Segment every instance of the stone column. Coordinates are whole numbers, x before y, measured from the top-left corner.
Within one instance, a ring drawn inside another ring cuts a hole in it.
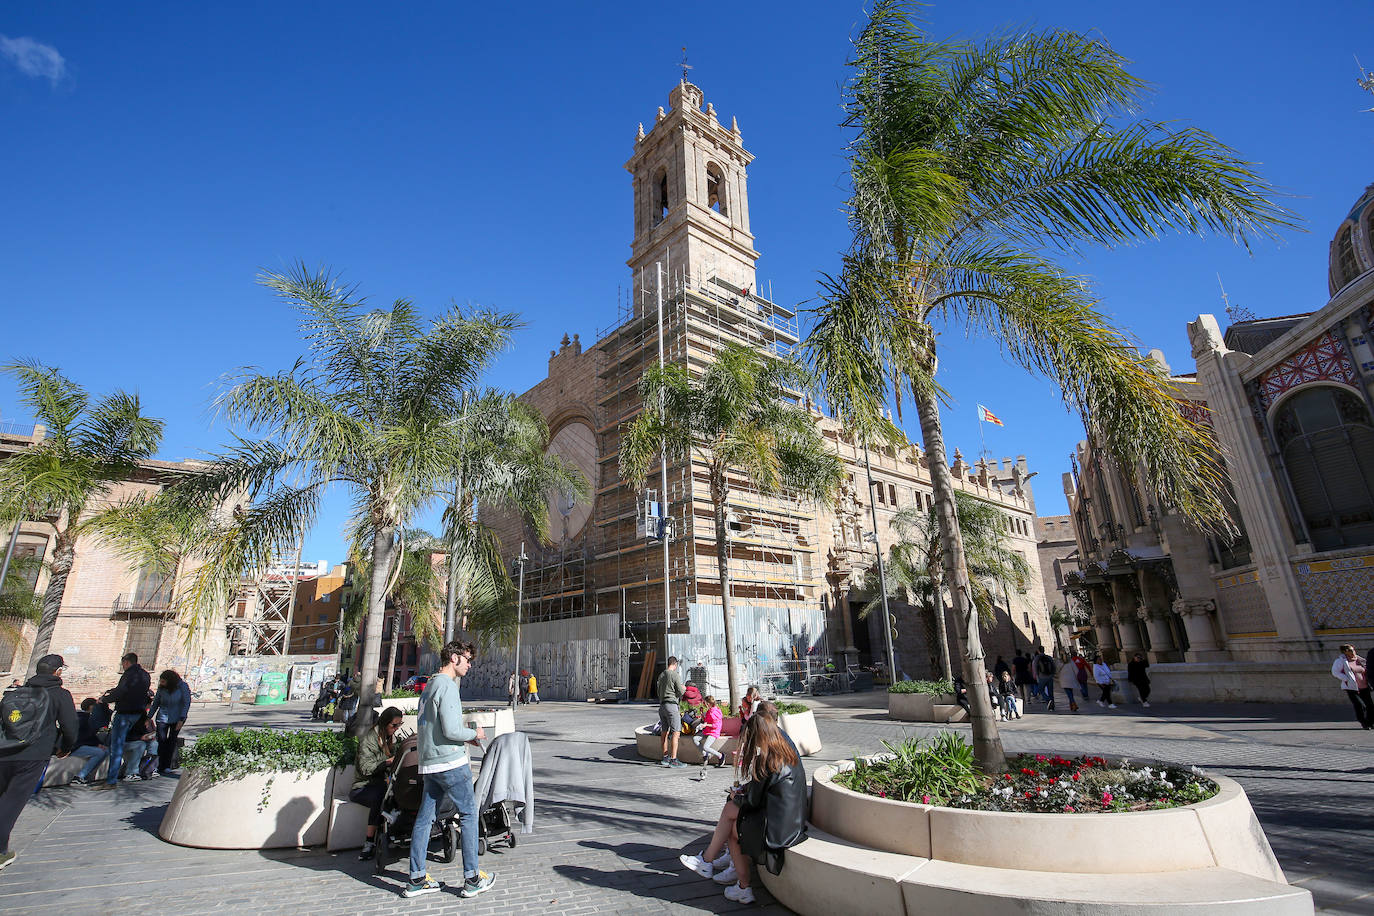
[[[1177,661],[1178,657],[1169,620],[1171,613],[1167,589],[1155,573],[1142,569],[1137,574],[1142,596],[1140,607],[1140,617],[1145,621],[1150,643],[1149,660],[1155,663]]]
[[[1186,655],[1186,661],[1209,661],[1229,659],[1229,653],[1218,644],[1214,622],[1216,610],[1215,602],[1210,599],[1191,599],[1181,598],[1174,602],[1174,611],[1182,617],[1188,637],[1190,647]]]
[[[1124,658],[1142,649],[1136,614],[1137,599],[1124,576],[1116,576],[1111,579],[1112,585],[1113,608],[1112,621],[1117,625],[1118,644]]]
[[[1092,606],[1094,627],[1098,638],[1098,648],[1103,654],[1105,658],[1113,658],[1116,650],[1116,638],[1111,618],[1112,610],[1106,588],[1102,586],[1097,586],[1090,589],[1090,598]]]

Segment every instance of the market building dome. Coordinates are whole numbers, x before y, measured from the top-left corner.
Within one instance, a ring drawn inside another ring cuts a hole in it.
[[[1374,268],[1374,243],[1370,240],[1374,232],[1374,184],[1369,184],[1339,227],[1330,247],[1329,268],[1329,289],[1333,296],[1355,279]]]

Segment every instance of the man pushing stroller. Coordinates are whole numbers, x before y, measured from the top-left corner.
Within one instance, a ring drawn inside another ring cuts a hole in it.
[[[461,898],[474,897],[493,887],[494,877],[478,868],[479,820],[466,744],[477,746],[486,736],[483,728],[469,728],[464,724],[458,680],[468,673],[475,651],[473,644],[454,641],[445,645],[440,653],[441,667],[430,679],[421,700],[418,723],[418,761],[424,789],[410,844],[409,880],[402,893],[407,898],[437,892],[442,886],[428,875],[426,865],[430,836],[439,803],[446,796],[459,811],[464,882],[457,892]]]

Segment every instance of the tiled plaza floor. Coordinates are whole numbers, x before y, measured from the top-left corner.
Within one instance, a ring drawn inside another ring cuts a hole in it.
[[[482,865],[497,875],[497,887],[481,898],[460,901],[451,891],[408,901],[398,896],[404,865],[379,878],[351,852],[332,855],[317,850],[211,851],[171,846],[155,835],[175,780],[128,784],[111,793],[69,788],[45,791],[33,800],[19,821],[13,845],[20,858],[0,874],[0,913],[96,913],[458,913],[724,913],[741,909],[723,899],[717,886],[679,869],[677,855],[703,846],[723,800],[729,771],[713,771],[704,783],[694,782],[695,769],[669,771],[635,757],[632,729],[655,719],[653,707],[551,703],[519,709],[519,728],[529,735],[535,756],[536,825],[514,850],[492,851]],[[1348,721],[1348,709],[1333,702],[1330,707],[1184,706],[1032,713],[1002,729],[1008,750],[1107,753],[1190,762],[1236,778],[1244,785],[1289,879],[1312,890],[1320,912],[1374,914],[1374,866],[1370,866],[1374,818],[1374,736]],[[807,761],[808,772],[820,764],[879,749],[879,741],[930,731],[889,721],[882,692],[812,700],[825,750]],[[309,724],[303,706],[273,708],[196,706],[187,734],[220,724],[296,727]],[[456,881],[458,867],[432,863],[431,872],[439,880]],[[758,912],[785,913],[760,887]]]

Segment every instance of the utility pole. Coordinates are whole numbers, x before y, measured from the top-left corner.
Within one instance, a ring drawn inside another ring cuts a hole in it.
[[[521,635],[520,631],[522,614],[523,598],[523,586],[525,566],[528,559],[525,549],[525,544],[522,540],[520,555],[516,558],[518,566],[517,615],[513,674],[516,679],[516,690],[511,694],[510,701],[512,711],[514,710],[519,693],[520,663],[520,649]]]
[[[457,572],[456,562],[456,537],[450,536],[448,546],[448,581],[444,633],[444,643],[453,641],[455,631],[456,603],[455,581]],[[460,433],[460,462],[455,486],[452,513],[453,522],[452,531],[456,533],[460,519],[465,464],[467,397],[466,391],[462,398],[462,410],[461,421],[464,427]]]
[[[668,636],[671,625],[670,539],[668,484],[668,457],[666,449],[666,439],[661,439],[661,498],[660,535],[663,547],[663,585],[665,605],[664,658],[668,658]],[[658,361],[660,370],[664,369],[665,363],[662,275],[662,262],[656,262],[657,292]],[[664,407],[664,394],[660,389],[659,398],[660,415]]]
[[[20,531],[22,520],[16,520],[3,560],[0,564],[0,592],[3,592],[4,582],[11,564],[12,558],[16,548],[17,538]]]
[[[887,657],[890,683],[895,683],[897,679],[892,633],[892,623],[889,608],[884,564],[879,536],[878,521],[874,488],[875,484],[872,476],[867,437],[864,436],[864,454],[874,538],[880,584]]]

